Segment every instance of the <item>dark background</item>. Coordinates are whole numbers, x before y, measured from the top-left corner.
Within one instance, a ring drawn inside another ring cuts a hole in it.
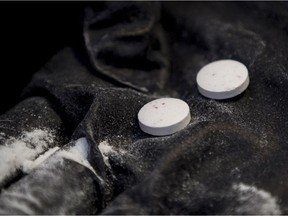
[[[68,45],[73,45],[81,35],[81,22],[83,8],[85,3],[77,2],[0,2],[0,54],[1,58],[0,65],[0,115],[17,103],[22,90],[29,81],[32,75],[36,72],[60,49]]]

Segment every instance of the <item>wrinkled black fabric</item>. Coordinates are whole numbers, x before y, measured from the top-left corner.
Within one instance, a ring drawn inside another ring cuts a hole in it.
[[[88,4],[83,16],[83,42],[81,47],[67,47],[52,58],[33,78],[23,93],[23,101],[1,117],[0,126],[2,131],[11,136],[19,136],[22,131],[28,131],[34,128],[49,128],[54,130],[57,138],[51,147],[56,146],[66,148],[79,138],[86,137],[89,144],[88,160],[103,181],[99,180],[90,170],[69,159],[62,164],[38,169],[26,175],[17,170],[0,183],[3,189],[0,195],[0,214],[27,214],[12,203],[18,202],[25,206],[28,213],[37,214],[244,214],[287,214],[287,198],[288,127],[287,81],[288,3],[240,2],[100,2]],[[244,63],[248,68],[251,82],[247,90],[233,99],[218,101],[205,98],[198,93],[195,77],[200,68],[210,62],[219,59],[233,59]],[[137,113],[142,106],[149,101],[163,96],[178,97],[187,102],[190,107],[192,120],[186,128],[170,136],[154,137],[143,133],[138,126]],[[114,153],[109,155],[107,167],[98,145],[104,141],[113,147]],[[259,192],[242,190],[239,185],[257,188]],[[34,203],[27,196],[28,192],[34,196]],[[31,113],[42,117],[35,119]],[[1,139],[1,145],[5,145],[5,139]]]

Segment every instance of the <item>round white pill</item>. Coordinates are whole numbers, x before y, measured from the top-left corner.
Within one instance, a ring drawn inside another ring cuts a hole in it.
[[[162,99],[157,99],[150,102],[144,105],[140,110],[138,114],[139,125],[142,130],[147,133],[152,135],[159,136],[169,135],[174,133],[186,127],[189,123],[191,119],[189,107],[187,103],[179,99],[173,98],[160,98]]]
[[[215,99],[226,99],[234,97],[240,94],[245,91],[249,84],[249,77],[248,70],[245,65],[237,61],[233,60],[218,60],[220,61],[215,61],[206,65],[198,72],[196,80],[197,82],[199,92],[204,96],[208,98]]]

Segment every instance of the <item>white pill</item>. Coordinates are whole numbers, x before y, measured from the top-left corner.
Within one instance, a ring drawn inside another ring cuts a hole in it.
[[[138,114],[139,125],[142,130],[147,133],[152,135],[159,136],[169,135],[174,133],[186,127],[189,123],[191,119],[189,107],[187,103],[179,99],[173,98],[160,98],[162,99],[157,99],[150,102],[144,105],[140,110]]]
[[[206,65],[198,72],[196,80],[197,82],[199,92],[204,96],[208,98],[215,99],[226,99],[234,97],[240,94],[245,91],[249,84],[249,77],[248,70],[245,65],[237,61],[233,60],[218,60],[220,61],[215,61]]]

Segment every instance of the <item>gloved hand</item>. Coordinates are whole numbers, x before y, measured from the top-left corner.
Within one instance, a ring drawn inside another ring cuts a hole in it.
[[[0,213],[5,214],[180,214],[286,214],[288,197],[286,192],[287,132],[287,57],[287,3],[172,2],[153,3],[145,2],[113,3],[90,4],[85,13],[83,24],[84,46],[64,49],[51,59],[33,78],[23,93],[23,101],[1,117],[0,178]],[[196,75],[200,68],[210,62],[219,59],[235,59],[245,64],[249,71],[251,82],[247,90],[236,98],[223,101],[210,100],[201,96],[196,87]],[[138,126],[137,113],[142,106],[149,101],[164,96],[177,97],[187,102],[191,111],[191,122],[186,128],[170,136],[154,137],[143,133]],[[41,154],[53,151],[49,158]]]

